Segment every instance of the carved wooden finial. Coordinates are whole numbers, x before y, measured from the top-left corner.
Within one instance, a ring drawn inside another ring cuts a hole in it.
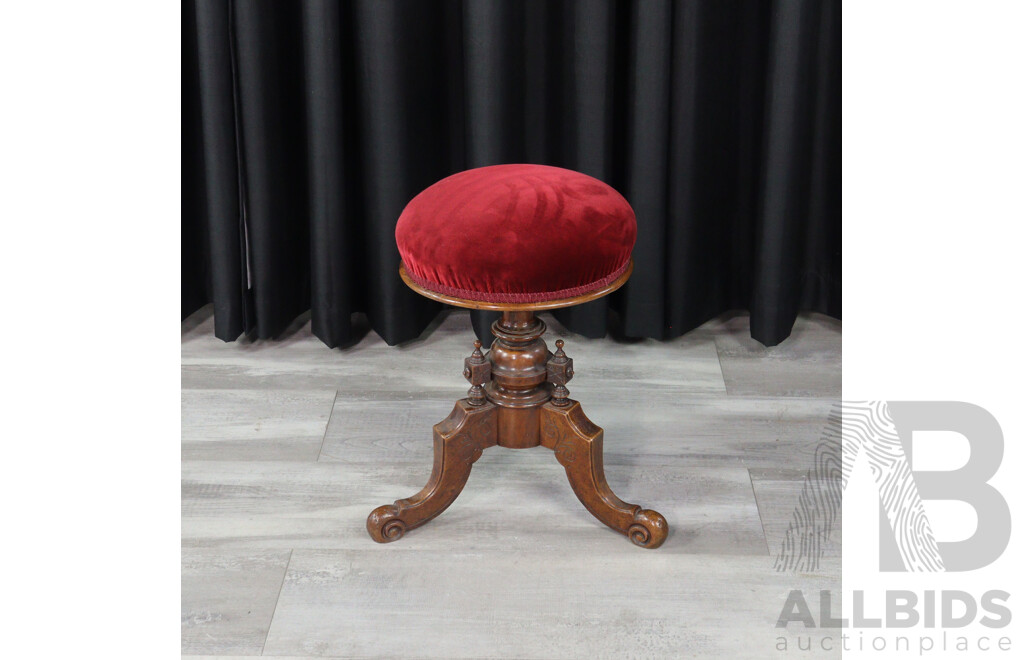
[[[555,385],[552,394],[552,405],[563,407],[569,404],[569,391],[566,387],[567,382],[573,377],[573,370],[572,359],[567,357],[563,349],[564,341],[560,339],[555,341],[556,351],[547,364],[547,381]]]
[[[476,406],[485,404],[486,399],[483,387],[491,378],[491,365],[481,351],[482,343],[479,339],[474,344],[474,350],[470,357],[466,358],[464,362],[465,366],[463,375],[471,384],[468,394],[469,403]]]

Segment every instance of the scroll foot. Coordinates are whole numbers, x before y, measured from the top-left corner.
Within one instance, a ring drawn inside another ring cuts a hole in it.
[[[668,525],[661,513],[624,502],[613,493],[606,481],[603,465],[603,430],[592,423],[584,414],[578,402],[566,399],[567,404],[560,406],[550,402],[543,406],[541,412],[541,444],[554,451],[557,459],[564,467],[573,490],[584,505],[598,520],[626,536],[636,545],[650,549],[659,547],[668,536]]]
[[[496,407],[491,403],[476,404],[467,399],[459,400],[448,418],[434,426],[434,461],[432,473],[426,486],[416,495],[374,509],[367,518],[367,531],[373,540],[382,543],[398,540],[408,531],[420,526],[436,517],[452,504],[464,488],[473,464],[482,454],[483,450],[496,444]]]

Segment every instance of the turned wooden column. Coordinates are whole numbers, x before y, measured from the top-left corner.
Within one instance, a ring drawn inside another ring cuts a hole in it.
[[[492,332],[496,338],[487,356],[491,366],[491,380],[485,387],[486,398],[499,407],[497,415],[498,423],[497,445],[510,448],[527,448],[541,445],[539,407],[551,398],[551,388],[547,381],[546,365],[551,355],[541,337],[547,326],[530,311],[505,311],[502,318],[492,323]]]

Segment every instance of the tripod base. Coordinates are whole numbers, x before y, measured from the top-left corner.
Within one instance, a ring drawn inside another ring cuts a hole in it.
[[[465,486],[473,464],[488,447],[498,445],[514,448],[541,446],[551,449],[565,470],[574,492],[590,513],[607,526],[628,537],[637,546],[654,549],[662,545],[668,534],[668,524],[660,513],[621,501],[611,490],[605,478],[603,463],[603,430],[588,420],[578,402],[567,398],[566,382],[573,376],[572,361],[565,356],[559,340],[557,353],[552,356],[540,338],[545,326],[530,313],[508,312],[492,329],[498,338],[486,359],[479,348],[466,361],[465,374],[472,384],[469,398],[459,400],[448,418],[434,426],[434,465],[428,484],[416,495],[373,510],[367,520],[367,531],[376,542],[396,541],[408,531],[427,523],[451,505]]]

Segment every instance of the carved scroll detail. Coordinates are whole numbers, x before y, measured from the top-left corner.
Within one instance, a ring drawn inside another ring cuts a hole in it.
[[[463,398],[456,405],[449,417],[434,427],[434,463],[432,473],[426,486],[414,496],[379,507],[371,512],[367,520],[367,531],[376,542],[388,542],[398,540],[407,531],[420,526],[440,514],[454,502],[466,484],[472,465],[482,454],[483,450],[496,444],[496,407],[489,403],[475,405]]]
[[[644,548],[658,548],[668,536],[668,525],[661,513],[624,502],[613,493],[606,481],[603,465],[603,430],[592,423],[583,413],[579,403],[571,400],[566,406],[557,406],[552,402],[542,406],[542,444],[555,452],[556,457],[564,467],[572,488],[585,507],[600,521],[630,538],[633,543]]]

